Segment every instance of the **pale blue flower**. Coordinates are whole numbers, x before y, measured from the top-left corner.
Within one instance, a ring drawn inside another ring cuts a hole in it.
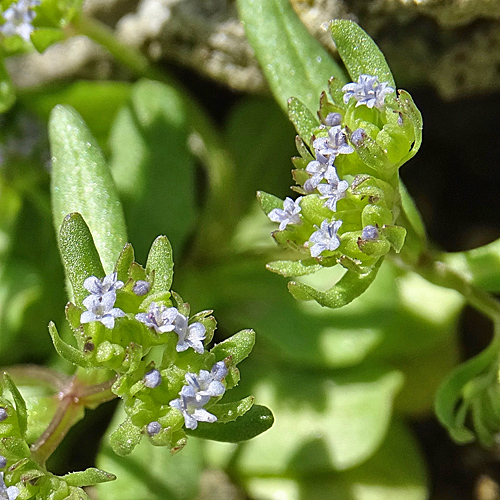
[[[149,293],[151,284],[147,281],[142,280],[138,280],[134,285],[133,289],[132,291],[138,296],[143,296]]]
[[[0,407],[0,423],[8,418],[8,414],[6,408],[2,407]]]
[[[116,294],[113,292],[107,293],[102,296],[90,295],[82,301],[87,310],[81,314],[80,321],[82,324],[94,322],[100,322],[107,328],[114,329],[115,319],[120,317],[124,317],[127,315],[120,309],[114,307],[116,299]]]
[[[303,197],[298,197],[294,202],[291,198],[287,197],[283,203],[283,209],[276,208],[271,211],[267,216],[274,222],[280,222],[279,229],[281,231],[285,230],[288,225],[293,224],[301,224],[300,212],[301,212],[300,202]]]
[[[174,331],[179,336],[179,340],[176,346],[176,352],[182,352],[186,350],[190,347],[192,347],[194,351],[201,355],[204,351],[204,346],[202,341],[205,339],[206,329],[202,323],[196,322],[188,325],[188,318],[180,313],[178,313],[174,321]]]
[[[362,232],[361,239],[365,241],[376,241],[379,237],[379,231],[377,227],[373,225],[368,225],[363,228]]]
[[[7,464],[7,460],[5,456],[1,455],[0,456],[0,469],[1,469],[5,468]]]
[[[352,97],[357,101],[356,106],[365,105],[369,108],[383,109],[386,95],[392,93],[396,90],[389,86],[388,82],[379,82],[377,76],[374,76],[362,74],[360,75],[357,83],[350,83],[345,85],[342,89],[344,93],[344,103],[347,104]]]
[[[160,423],[156,421],[152,421],[147,425],[146,430],[146,431],[150,437],[157,435],[162,429],[162,427]]]
[[[345,133],[339,125],[331,127],[328,131],[328,140],[330,149],[333,150],[335,156],[338,156],[340,154],[350,154],[355,150],[347,142]]]
[[[337,203],[340,199],[345,198],[347,190],[349,186],[348,182],[344,180],[340,180],[334,167],[331,167],[325,175],[327,182],[326,184],[319,184],[317,188],[321,195],[320,199],[326,199],[324,206],[335,212]]]
[[[4,481],[3,476],[4,478],[4,473],[0,471],[0,499],[3,500],[16,500],[20,493],[19,489],[15,486],[11,486],[7,487]]]
[[[117,279],[117,273],[113,272],[102,279],[92,276],[86,279],[83,284],[84,288],[88,291],[93,295],[101,297],[108,293],[114,293],[116,297],[116,290],[123,288],[124,284],[123,282]]]
[[[325,124],[330,127],[333,127],[341,124],[342,119],[342,115],[339,113],[333,112],[329,112],[325,119]]]
[[[156,369],[152,369],[146,373],[143,379],[145,387],[150,388],[152,389],[157,387],[161,384],[162,380],[162,378],[160,372]]]
[[[317,257],[324,251],[335,251],[340,245],[340,240],[338,237],[337,232],[342,224],[341,220],[329,223],[328,220],[324,220],[318,230],[313,233],[309,239],[309,243],[314,243],[312,246],[309,244],[310,252],[312,257]]]
[[[186,373],[185,378],[187,385],[183,386],[179,394],[180,398],[174,400],[169,403],[171,407],[180,411],[184,418],[186,427],[190,429],[196,429],[199,421],[212,423],[218,419],[202,407],[209,402],[211,397],[218,397],[223,395],[225,391],[225,387],[222,381],[228,372],[224,362],[221,361],[214,364],[210,372],[206,370],[200,370],[199,374],[193,373]]]
[[[310,192],[314,190],[328,174],[328,171],[333,168],[334,170],[333,160],[334,162],[334,156],[326,157],[318,151],[316,153],[316,160],[312,161],[307,165],[305,170],[312,176],[304,182],[304,189]]]
[[[19,1],[10,5],[2,14],[6,22],[0,26],[0,30],[6,37],[17,35],[21,37],[26,41],[30,41],[30,36],[34,29],[32,23],[37,13],[32,9],[42,3],[38,0],[19,0]]]
[[[179,314],[177,309],[173,307],[168,308],[162,304],[159,307],[154,301],[150,305],[147,313],[139,313],[135,315],[135,319],[141,322],[158,333],[163,333],[173,331],[175,328],[174,322]]]

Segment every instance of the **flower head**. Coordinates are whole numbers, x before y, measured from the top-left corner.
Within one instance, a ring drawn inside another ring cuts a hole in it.
[[[186,382],[200,395],[214,397],[223,395],[225,391],[225,387],[221,382],[228,372],[224,362],[220,361],[213,366],[210,372],[206,370],[200,370],[199,376],[193,373],[186,373],[185,378]]]
[[[386,95],[395,92],[394,88],[390,87],[388,82],[379,82],[377,76],[374,76],[362,74],[360,75],[357,83],[350,83],[345,85],[342,89],[344,93],[344,102],[346,105],[353,96],[357,102],[355,106],[366,105],[369,109],[374,107],[380,110],[383,108]]]
[[[204,346],[202,341],[205,339],[206,329],[202,323],[196,322],[188,326],[188,318],[180,313],[178,313],[174,322],[174,331],[179,335],[179,340],[176,346],[176,352],[182,352],[186,350],[190,347],[192,347],[194,351],[201,355],[204,351]]]
[[[115,319],[120,317],[124,317],[127,315],[120,309],[114,307],[116,299],[116,294],[112,291],[111,293],[107,293],[102,296],[94,295],[90,295],[82,301],[87,310],[81,314],[80,321],[83,324],[99,321],[107,328],[114,329]]]
[[[327,175],[330,169],[335,169],[333,164],[334,156],[326,157],[317,150],[316,156],[316,160],[309,162],[305,169],[308,173],[312,175],[304,184],[304,188],[307,191],[313,191]]]
[[[283,203],[283,209],[276,208],[271,211],[267,216],[274,222],[280,222],[279,228],[280,232],[286,229],[287,225],[292,224],[300,224],[301,222],[300,214],[301,210],[300,203],[302,197],[298,197],[294,202],[291,198],[287,197]]]
[[[178,315],[178,310],[174,307],[167,308],[163,304],[159,306],[154,302],[152,302],[147,313],[139,313],[135,315],[136,320],[141,322],[158,333],[163,333],[173,331],[175,327],[174,322]]]
[[[328,184],[319,184],[317,188],[321,195],[320,199],[326,199],[324,206],[335,212],[337,203],[341,199],[345,198],[346,194],[345,193],[349,186],[348,182],[344,180],[340,180],[334,167],[331,167],[325,175]]]
[[[19,0],[19,1],[10,5],[2,14],[5,20],[4,24],[0,26],[0,31],[6,36],[10,36],[17,35],[21,37],[26,41],[30,41],[30,36],[34,29],[32,22],[36,16],[36,12],[32,9],[41,3],[39,0]]]
[[[332,251],[336,250],[340,245],[340,240],[337,235],[338,230],[342,224],[341,220],[329,223],[328,220],[324,220],[321,224],[320,228],[311,235],[309,242],[315,243],[310,248],[311,257],[318,257],[324,250]]]

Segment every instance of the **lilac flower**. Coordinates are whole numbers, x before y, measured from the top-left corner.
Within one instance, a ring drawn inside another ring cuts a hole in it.
[[[19,489],[15,486],[11,486],[7,487],[4,481],[3,476],[4,478],[4,473],[0,471],[0,499],[5,500],[16,500],[20,493]]]
[[[149,328],[153,329],[158,333],[163,333],[173,331],[175,328],[174,322],[179,314],[177,309],[173,307],[168,308],[162,304],[159,306],[154,302],[152,302],[147,313],[139,313],[135,315],[135,319],[143,323]]]
[[[355,106],[366,105],[369,109],[374,107],[380,110],[383,108],[386,95],[395,92],[394,88],[389,86],[388,82],[379,82],[377,76],[374,76],[362,74],[360,75],[357,83],[350,83],[344,86],[341,90],[345,93],[344,98],[344,102],[346,105],[353,96],[357,102]]]
[[[122,281],[117,280],[117,273],[113,272],[102,279],[92,276],[86,279],[83,284],[84,288],[88,291],[93,295],[101,297],[108,293],[114,293],[116,298],[116,290],[123,288],[124,284]]]
[[[372,225],[368,225],[363,228],[362,232],[361,239],[365,241],[376,241],[379,237],[379,232],[377,227]]]
[[[179,335],[179,340],[176,346],[176,352],[182,352],[186,350],[190,347],[192,347],[194,351],[201,355],[204,351],[204,346],[202,341],[205,339],[206,329],[202,323],[198,322],[188,325],[188,318],[180,313],[178,313],[174,321],[174,331]]]
[[[310,178],[305,181],[304,185],[304,189],[310,192],[314,190],[327,175],[330,169],[335,169],[333,164],[334,156],[326,157],[317,150],[316,156],[316,160],[312,161],[307,165],[305,170],[310,174],[313,174]]]
[[[42,3],[38,0],[19,0],[18,2],[10,5],[2,14],[6,22],[0,26],[0,30],[6,37],[18,35],[26,41],[30,41],[30,36],[34,29],[32,22],[36,16],[36,12],[32,9]]]
[[[0,407],[0,423],[8,418],[8,414],[6,408],[2,407]]]
[[[287,197],[283,203],[283,209],[276,208],[271,211],[267,216],[274,222],[280,222],[279,230],[282,231],[290,224],[300,224],[301,222],[300,213],[301,209],[300,204],[302,197],[298,197],[294,202],[291,198]]]
[[[320,199],[326,199],[324,206],[335,212],[336,210],[336,205],[339,200],[345,198],[346,194],[345,193],[349,186],[348,181],[340,180],[334,167],[332,167],[326,174],[327,184],[319,184],[317,188],[321,195]]]
[[[333,127],[341,124],[342,119],[342,115],[339,113],[333,112],[329,112],[325,119],[325,124],[330,127]]]
[[[344,132],[339,125],[330,128],[328,132],[329,146],[333,151],[335,156],[338,156],[340,154],[350,154],[355,150],[347,143],[346,136]]]
[[[1,469],[5,468],[7,464],[7,460],[5,456],[1,455],[0,456],[0,467]]]
[[[150,283],[147,281],[142,280],[138,280],[135,284],[132,291],[138,296],[143,296],[150,292]]]
[[[161,384],[162,380],[162,378],[160,372],[156,369],[152,369],[146,373],[143,379],[145,387],[150,388],[152,389],[157,387]]]
[[[199,421],[214,423],[218,418],[203,408],[210,400],[211,397],[216,397],[224,395],[225,387],[222,383],[222,379],[227,375],[227,368],[222,360],[213,366],[210,372],[202,369],[199,374],[191,373],[186,373],[185,377],[187,384],[183,386],[179,394],[180,398],[174,400],[169,403],[170,406],[180,411],[183,415],[186,427],[190,429],[196,429]]]
[[[341,220],[330,223],[326,219],[321,224],[320,228],[311,235],[309,241],[315,244],[311,247],[310,245],[310,252],[312,257],[318,257],[324,250],[332,251],[336,250],[340,245],[340,240],[337,235],[338,230],[342,224]]]
[[[99,321],[107,328],[114,329],[115,319],[120,317],[124,317],[127,315],[120,309],[114,307],[116,296],[114,293],[107,293],[101,297],[96,295],[89,295],[87,298],[83,300],[83,305],[88,309],[81,314],[80,321],[83,324]]]

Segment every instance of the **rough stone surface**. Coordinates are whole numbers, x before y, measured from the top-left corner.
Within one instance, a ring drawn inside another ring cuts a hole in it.
[[[323,23],[333,18],[348,18],[359,22],[375,39],[385,53],[400,86],[433,85],[443,97],[450,99],[476,94],[483,94],[500,89],[500,0],[343,0],[290,0],[309,30],[331,51],[335,50],[329,34],[320,28]],[[237,16],[234,0],[87,0],[84,5],[85,13],[113,27],[119,39],[139,49],[156,63],[174,62],[191,68],[234,89],[253,92],[266,90],[266,85]],[[24,87],[69,78],[109,78],[127,75],[107,53],[89,41],[78,38],[49,49],[43,56],[33,54],[9,61],[9,67],[17,84]]]

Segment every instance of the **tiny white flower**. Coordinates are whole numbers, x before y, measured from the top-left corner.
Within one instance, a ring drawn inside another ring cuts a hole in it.
[[[20,0],[17,2],[12,4],[2,13],[5,23],[0,26],[0,30],[6,37],[18,35],[27,41],[30,41],[30,36],[34,29],[32,23],[37,13],[32,9],[42,3],[38,0]]]
[[[182,352],[186,350],[190,347],[192,347],[194,351],[201,355],[204,351],[204,346],[202,341],[205,339],[206,329],[202,323],[196,322],[188,326],[188,318],[180,313],[178,313],[174,323],[174,331],[179,335],[179,340],[176,346],[176,352]]]
[[[115,319],[121,317],[125,317],[126,315],[121,309],[113,307],[116,300],[116,295],[113,293],[107,293],[101,297],[96,295],[89,295],[87,298],[83,300],[83,305],[88,309],[81,314],[80,321],[83,324],[99,321],[108,329],[114,329]]]
[[[357,102],[355,106],[366,105],[369,109],[374,107],[380,110],[383,108],[386,95],[392,93],[396,90],[389,86],[388,82],[383,82],[379,83],[377,76],[374,76],[362,74],[360,75],[357,83],[350,83],[341,88],[344,93],[344,102],[346,105],[353,96]]]
[[[283,203],[283,209],[276,208],[271,211],[268,215],[269,219],[274,222],[280,222],[279,229],[281,231],[285,230],[288,225],[293,224],[301,224],[300,212],[301,212],[300,202],[303,197],[298,197],[294,202],[291,198],[287,197]]]
[[[338,230],[342,224],[341,220],[330,223],[326,219],[321,224],[320,228],[311,235],[309,242],[315,243],[310,248],[311,257],[318,257],[324,250],[332,251],[336,250],[340,245],[340,240],[337,235]]]
[[[162,305],[158,306],[155,302],[152,302],[147,313],[139,313],[135,315],[135,319],[145,324],[148,328],[152,328],[158,333],[163,333],[173,331],[175,327],[174,322],[178,315],[178,310],[174,307],[167,308],[166,306]]]
[[[16,500],[20,493],[19,489],[15,486],[11,486],[7,487],[4,481],[3,476],[4,478],[4,473],[0,471],[0,499],[5,500]]]
[[[317,188],[321,195],[320,199],[326,199],[324,206],[335,212],[337,203],[340,199],[345,198],[347,190],[349,186],[348,182],[344,180],[340,180],[334,167],[332,167],[326,174],[327,184],[319,184]]]
[[[113,272],[102,279],[92,276],[86,279],[83,284],[84,288],[92,294],[100,297],[108,293],[116,293],[117,290],[123,288],[124,284],[123,282],[117,279],[117,273]]]

